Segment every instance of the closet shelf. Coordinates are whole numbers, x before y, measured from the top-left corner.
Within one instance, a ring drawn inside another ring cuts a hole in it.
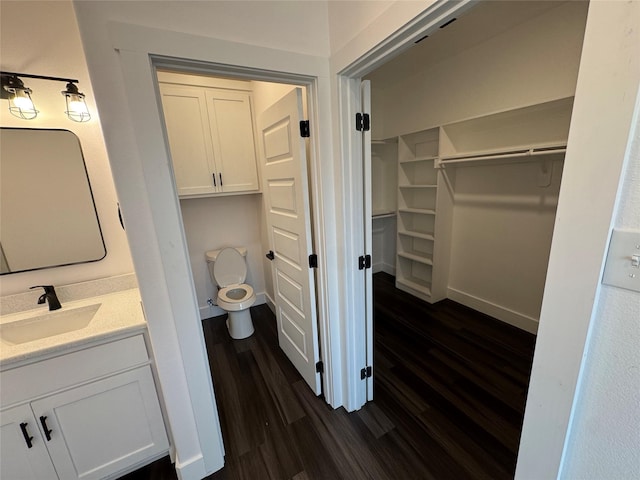
[[[513,161],[529,161],[537,159],[544,156],[562,154],[566,153],[566,144],[550,145],[538,146],[513,150],[507,150],[488,152],[487,151],[452,155],[444,155],[439,158],[437,162],[438,166],[455,165],[469,164],[477,162],[482,162],[506,160]]]
[[[404,252],[400,251],[396,254],[401,257],[410,260],[427,265],[433,265],[433,261],[431,256],[425,256],[417,253],[409,252]]]
[[[405,159],[401,159],[400,158],[399,163],[403,163],[424,162],[433,161],[439,158],[435,155],[429,155],[427,156],[421,156]]]
[[[397,144],[398,142],[398,137],[391,137],[393,138],[385,139],[372,139],[371,142],[372,145],[388,145]]]
[[[375,219],[379,219],[384,218],[393,217],[397,216],[395,211],[374,211],[372,214],[372,218]]]
[[[398,211],[401,213],[410,213],[426,215],[435,215],[436,211],[433,209],[408,208],[407,208],[400,208]]]
[[[421,292],[429,296],[431,295],[431,283],[422,280],[414,277],[400,277],[396,276],[396,283],[404,286]]]
[[[437,188],[437,184],[406,184],[404,185],[398,185],[399,188],[406,189],[422,189]]]
[[[433,241],[435,238],[433,234],[404,230],[400,231],[399,229],[398,234],[401,235],[414,238]]]

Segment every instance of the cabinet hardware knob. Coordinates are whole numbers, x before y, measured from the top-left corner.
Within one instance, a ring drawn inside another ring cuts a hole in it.
[[[219,173],[219,178],[221,187],[223,186],[222,175],[223,174]]]
[[[216,176],[214,172],[213,175],[212,173],[214,187],[216,187],[217,186],[216,181]]]
[[[20,424],[20,426],[23,436],[28,447],[28,448],[32,448],[33,444],[32,445],[32,441],[34,437],[29,435],[27,428],[28,423],[26,422],[25,422]]]
[[[52,430],[48,428],[46,421],[47,417],[48,416],[40,416],[40,421],[47,441],[51,441],[51,436]]]

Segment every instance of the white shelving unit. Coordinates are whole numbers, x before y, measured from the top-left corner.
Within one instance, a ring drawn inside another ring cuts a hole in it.
[[[398,142],[396,287],[431,303],[447,298],[457,168],[533,161],[540,162],[538,185],[544,188],[551,183],[552,169],[549,162],[564,160],[573,103],[571,97],[502,112],[498,112],[400,136]]]
[[[398,169],[397,165],[398,141],[397,136],[389,139],[372,141],[371,158],[372,234],[372,266],[374,272],[384,271],[395,276],[396,226],[397,204],[397,179]]]
[[[432,301],[432,288],[434,264],[434,253],[438,179],[438,172],[435,166],[438,154],[439,136],[439,129],[431,129],[398,137],[398,182],[397,189],[398,207],[396,273],[396,284],[398,288],[428,301]]]
[[[372,214],[373,218],[383,218],[389,216],[395,216],[397,208],[396,195],[397,173],[397,137],[389,139],[372,141],[371,162]]]
[[[484,116],[442,126],[440,130],[440,153],[437,165],[445,168],[449,165],[460,166],[487,163],[498,163],[523,161],[546,160],[552,157],[565,156],[569,127],[573,103],[573,97],[558,100]]]

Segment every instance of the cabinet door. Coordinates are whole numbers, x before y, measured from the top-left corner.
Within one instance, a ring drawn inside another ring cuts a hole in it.
[[[165,121],[176,183],[179,196],[211,194],[219,191],[214,159],[214,155],[205,96],[203,88],[174,85],[160,84],[160,88]]]
[[[206,96],[214,150],[214,157],[216,162],[220,184],[223,192],[257,191],[259,189],[252,114],[250,97],[249,93],[214,89],[207,89]]]
[[[101,478],[131,466],[152,456],[168,450],[168,443],[150,367],[145,366],[32,402],[31,407],[37,419],[45,415],[51,439],[46,443],[52,460],[61,478]]]
[[[0,413],[0,479],[20,480],[53,479],[58,478],[46,448],[44,439],[41,435],[29,405],[23,405],[5,410]],[[31,446],[29,448],[25,434],[29,439]]]

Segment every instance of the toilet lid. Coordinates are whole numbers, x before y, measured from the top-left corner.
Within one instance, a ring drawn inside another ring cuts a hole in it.
[[[226,287],[230,285],[241,284],[246,280],[247,268],[244,257],[234,248],[225,248],[218,253],[213,270],[213,275],[219,287]]]

